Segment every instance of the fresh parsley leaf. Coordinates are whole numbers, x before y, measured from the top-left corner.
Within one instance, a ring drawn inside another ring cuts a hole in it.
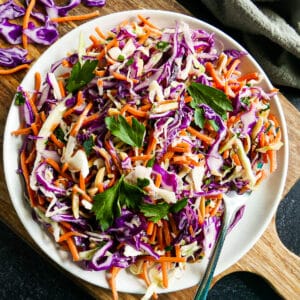
[[[178,201],[173,205],[171,206],[169,210],[170,210],[170,212],[174,213],[178,213],[180,211],[187,205],[188,201],[188,199],[187,198],[183,198],[183,199]]]
[[[66,88],[68,92],[75,92],[79,90],[81,88],[89,83],[95,76],[94,71],[98,64],[98,60],[86,60],[82,66],[79,61],[74,65],[71,71],[70,77],[67,82]]]
[[[97,194],[94,198],[92,209],[96,216],[97,221],[98,220],[102,230],[104,231],[110,227],[116,217],[120,216],[121,211],[120,204],[118,200],[119,198],[119,191],[120,185],[122,180],[120,179],[115,185],[101,193]]]
[[[153,166],[155,162],[155,156],[153,156],[147,163],[146,167],[153,167]]]
[[[19,106],[23,105],[25,103],[25,99],[21,92],[17,92],[15,96],[15,104]]]
[[[192,82],[188,88],[188,92],[193,99],[190,104],[191,107],[195,109],[198,108],[199,104],[205,104],[211,107],[216,113],[220,115],[223,119],[226,118],[226,111],[232,111],[233,109],[231,102],[223,92],[215,88],[209,86],[194,82]]]
[[[138,187],[142,188],[141,189],[149,185],[150,184],[150,180],[146,178],[137,178],[137,183]]]
[[[169,211],[169,204],[165,202],[159,202],[161,203],[153,204],[149,204],[145,203],[141,204],[140,208],[141,212],[145,215],[145,217],[149,218],[150,221],[157,222],[163,218],[166,217]]]
[[[93,205],[92,210],[95,214],[101,228],[104,231],[110,227],[118,216],[120,216],[121,208],[124,204],[128,208],[136,211],[139,208],[142,198],[146,193],[139,187],[128,183],[124,180],[124,176],[122,176],[116,184],[103,192],[98,194],[94,197],[94,201]]]
[[[92,136],[91,136],[86,140],[84,141],[83,146],[85,151],[87,155],[88,156],[89,156],[92,150],[92,149],[95,145],[94,141]]]
[[[113,135],[117,137],[122,141],[127,144],[136,147],[142,147],[145,133],[145,126],[141,123],[135,118],[132,118],[132,126],[129,125],[129,124],[123,116],[119,115],[117,118],[113,117],[106,117],[105,120],[106,125]]]
[[[64,132],[61,127],[57,127],[54,132],[55,135],[57,139],[65,143],[66,142],[65,140],[65,136]]]
[[[194,120],[195,124],[201,128],[202,130],[204,127],[205,119],[204,112],[202,108],[195,108],[194,116]]]
[[[157,222],[168,215],[169,212],[173,213],[177,213],[183,209],[187,204],[188,200],[189,199],[185,198],[181,200],[172,205],[169,204],[165,202],[161,202],[156,204],[149,204],[145,203],[141,204],[140,208],[141,212],[143,212],[146,218],[147,217],[148,217],[150,221]]]
[[[126,62],[126,66],[129,66],[133,64],[134,63],[134,59],[132,58],[128,59],[128,61]]]
[[[121,206],[125,204],[129,209],[138,210],[141,201],[143,196],[145,195],[145,193],[140,187],[128,183],[124,180],[122,180],[120,187],[119,197],[119,201],[121,205]]]
[[[157,49],[161,50],[165,50],[166,48],[169,44],[168,42],[164,41],[159,41],[156,45]]]

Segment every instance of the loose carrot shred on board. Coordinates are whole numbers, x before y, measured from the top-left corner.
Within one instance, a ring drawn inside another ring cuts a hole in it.
[[[96,17],[100,15],[100,13],[97,9],[96,11],[86,14],[73,16],[69,16],[61,17],[51,18],[51,21],[54,22],[58,23],[71,21],[84,20]]]
[[[1,69],[0,71],[0,75],[9,75],[17,72],[21,70],[30,68],[29,64],[22,64],[13,68],[3,70],[5,69]]]
[[[23,48],[26,49],[27,49],[28,45],[28,38],[24,31],[25,30],[28,28],[28,25],[31,13],[36,3],[36,0],[30,0],[30,1],[25,12],[25,14],[23,20],[23,29],[22,38]]]

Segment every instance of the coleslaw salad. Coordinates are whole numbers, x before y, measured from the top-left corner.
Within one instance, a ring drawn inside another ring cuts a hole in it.
[[[276,91],[264,92],[259,86],[259,73],[241,74],[239,70],[240,58],[246,53],[225,49],[216,49],[213,35],[201,30],[190,29],[184,22],[162,30],[140,15],[138,20],[113,29],[105,35],[97,28],[97,36],[91,34],[92,45],[68,56],[52,66],[43,86],[37,73],[35,93],[20,88],[17,99],[22,103],[25,125],[13,134],[26,134],[26,141],[21,153],[21,168],[27,184],[29,198],[39,221],[52,231],[56,241],[71,251],[74,260],[82,260],[89,269],[100,270],[106,269],[111,271],[110,283],[114,288],[114,278],[119,269],[130,267],[133,272],[142,277],[149,286],[148,295],[152,294],[156,285],[168,286],[168,274],[180,268],[187,260],[198,260],[208,255],[218,231],[222,213],[222,194],[229,189],[235,189],[241,193],[254,189],[268,174],[276,169],[276,151],[282,146],[279,125],[275,117],[269,113],[269,102]]]

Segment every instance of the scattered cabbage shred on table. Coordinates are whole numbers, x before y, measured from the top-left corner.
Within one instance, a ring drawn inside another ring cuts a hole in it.
[[[86,49],[81,40],[79,50],[54,63],[43,80],[36,74],[35,90],[29,91],[19,87],[15,100],[23,115],[22,127],[13,133],[26,135],[21,150],[21,172],[25,180],[28,198],[36,218],[62,248],[70,251],[74,261],[79,261],[85,269],[98,271],[105,270],[115,298],[117,298],[115,278],[119,270],[125,268],[144,280],[148,289],[144,298],[152,297],[157,287],[168,287],[168,280],[184,269],[185,263],[199,261],[209,256],[220,228],[223,210],[222,195],[231,189],[243,193],[254,190],[260,182],[276,169],[276,152],[281,146],[281,132],[275,116],[270,113],[270,101],[277,90],[265,91],[259,86],[260,75],[256,73],[241,74],[240,67],[247,54],[236,50],[222,48],[213,33],[191,28],[185,23],[177,23],[172,27],[159,29],[146,18],[139,16],[134,20],[126,21],[104,34],[98,27],[90,37],[91,43]]]

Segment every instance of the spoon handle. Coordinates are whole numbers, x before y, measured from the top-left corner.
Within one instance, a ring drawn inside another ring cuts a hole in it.
[[[194,300],[205,300],[209,291],[210,285],[213,278],[213,276],[222,248],[229,226],[230,222],[228,217],[226,217],[226,213],[225,212],[224,217],[218,237],[207,267],[202,280],[197,290]]]

